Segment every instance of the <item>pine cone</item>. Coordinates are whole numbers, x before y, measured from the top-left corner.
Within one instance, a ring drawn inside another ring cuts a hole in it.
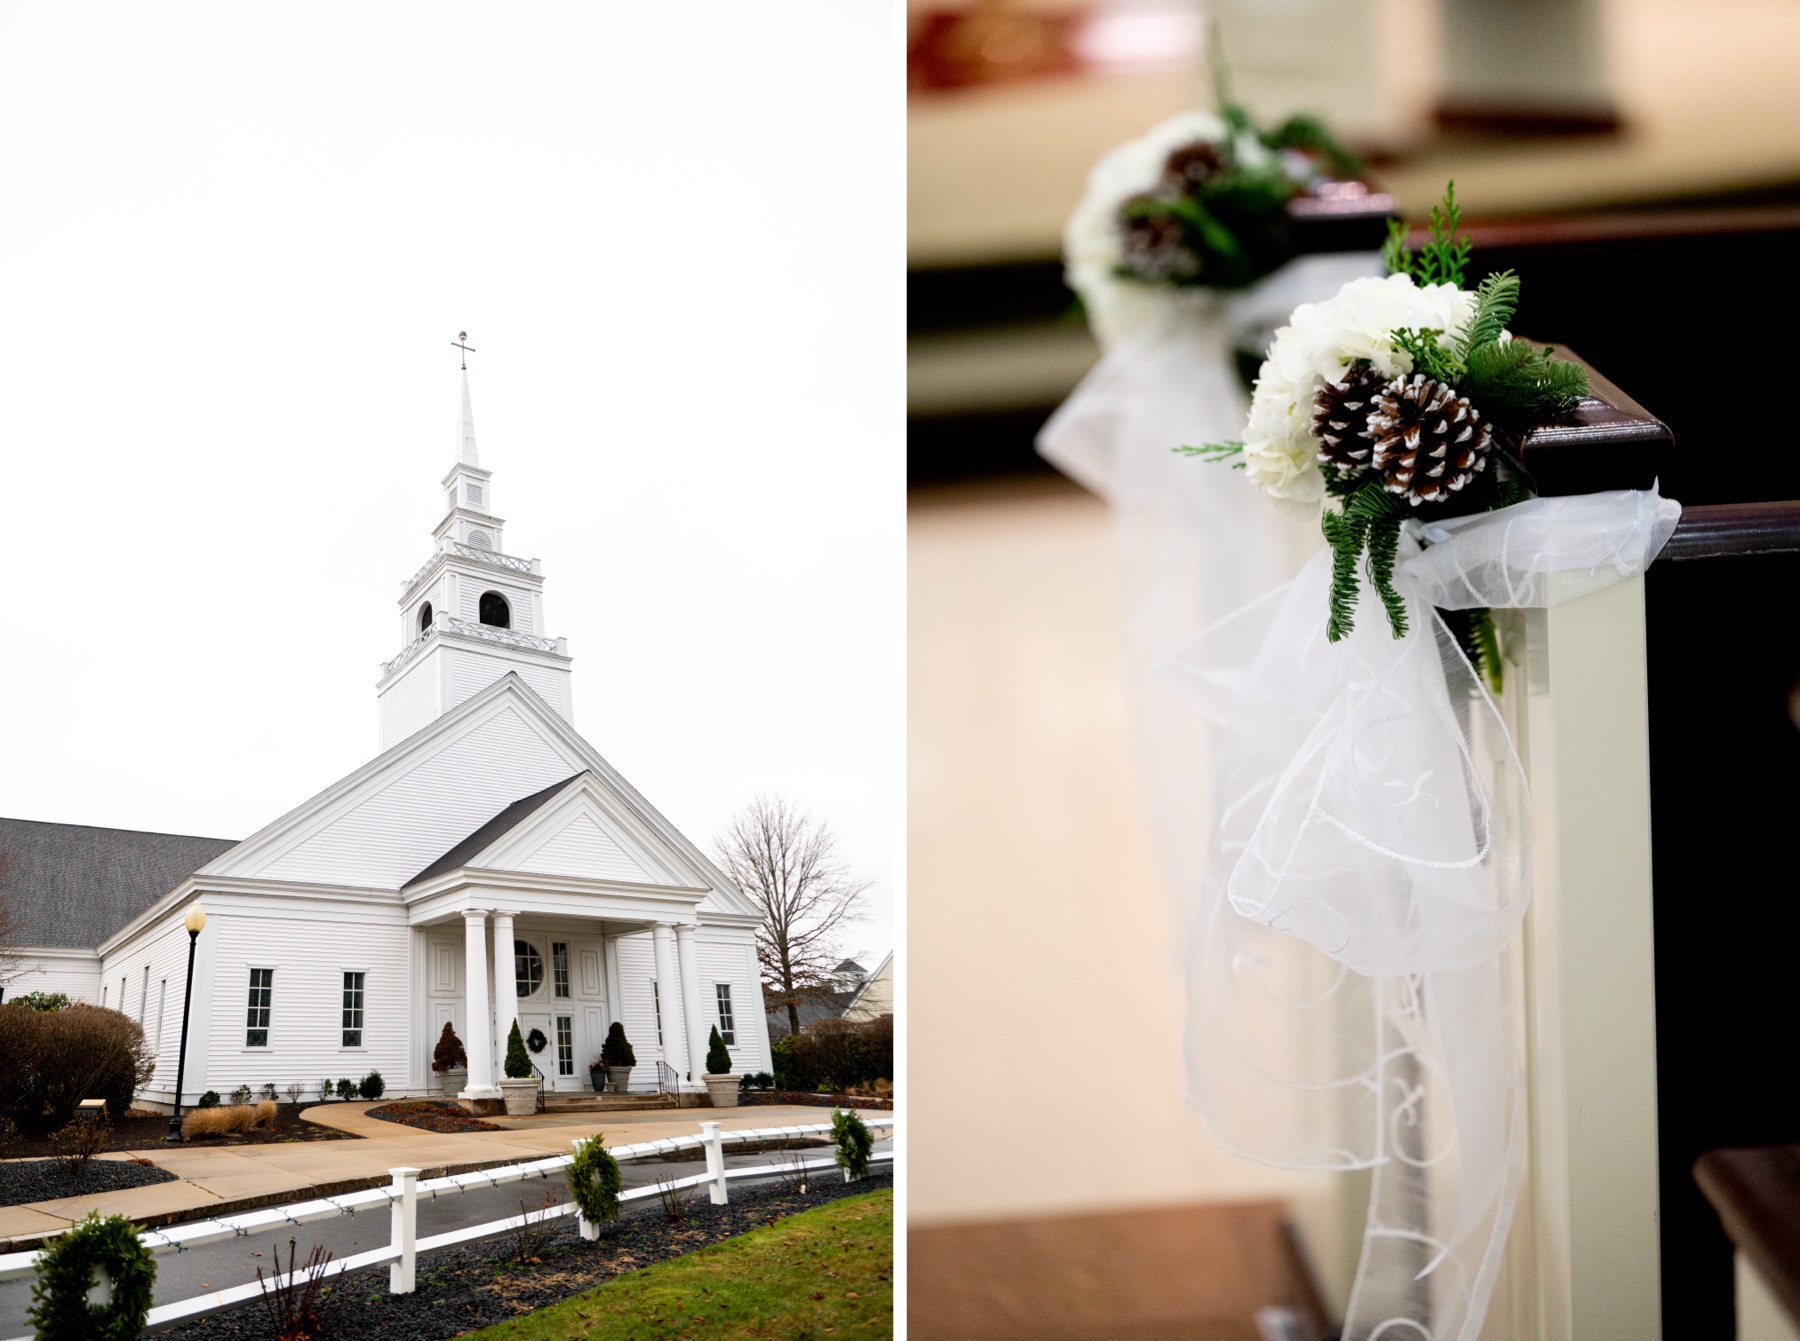
[[[1366,363],[1357,363],[1347,372],[1342,381],[1321,387],[1316,394],[1311,430],[1320,445],[1319,456],[1322,463],[1335,465],[1345,472],[1369,466],[1373,446],[1365,432],[1375,398],[1390,380]]]
[[[1124,266],[1136,275],[1153,281],[1190,279],[1199,273],[1200,263],[1188,246],[1181,222],[1164,208],[1141,208],[1158,204],[1153,197],[1141,196],[1127,201],[1119,221]]]
[[[1472,404],[1452,388],[1416,372],[1407,378],[1397,379],[1376,396],[1365,431],[1373,446],[1372,467],[1384,474],[1387,491],[1407,497],[1413,505],[1446,500],[1485,468],[1492,445],[1492,430]]]
[[[1227,162],[1219,147],[1205,141],[1197,141],[1173,150],[1166,160],[1163,171],[1163,183],[1168,187],[1192,196],[1197,194],[1203,184],[1226,170]]]

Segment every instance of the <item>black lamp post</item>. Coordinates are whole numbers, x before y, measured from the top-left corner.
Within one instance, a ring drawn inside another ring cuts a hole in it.
[[[183,920],[190,938],[178,1058],[177,1086],[174,1097],[174,1110],[165,1142],[181,1143],[181,1104],[185,1067],[185,1057],[188,1029],[188,1013],[190,1004],[194,962],[198,936],[206,921],[206,914],[197,900]]]

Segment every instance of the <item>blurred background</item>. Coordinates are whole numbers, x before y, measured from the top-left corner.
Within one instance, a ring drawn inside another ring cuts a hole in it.
[[[1415,225],[1453,177],[1473,228],[1477,272],[1512,266],[1525,278],[1517,331],[1573,349],[1674,430],[1679,450],[1661,466],[1663,493],[1689,503],[1800,498],[1800,453],[1738,450],[1772,431],[1769,399],[1698,375],[1702,348],[1761,368],[1764,350],[1786,351],[1800,218],[1800,1],[1784,0],[1249,0],[962,4],[909,0],[910,954],[910,1186],[912,1332],[917,1336],[1306,1336],[1252,1307],[1285,1297],[1300,1328],[1341,1311],[1360,1225],[1359,1188],[1343,1180],[1273,1171],[1223,1154],[1181,1099],[1181,927],[1164,891],[1138,793],[1118,637],[1108,511],[1036,457],[1034,434],[1099,356],[1060,274],[1060,231],[1096,158],[1184,107],[1212,104],[1205,46],[1218,33],[1239,99],[1265,124],[1298,110],[1318,112],[1371,163],[1370,178]],[[1663,1025],[1661,1005],[1665,1317],[1684,1317],[1679,1270],[1716,1293],[1730,1253],[1686,1172],[1698,1150],[1733,1139],[1696,1101],[1709,1064]],[[1006,1141],[968,1140],[971,1113],[999,1093],[1009,1103]],[[1672,587],[1652,585],[1653,639],[1674,626]],[[1742,1006],[1697,992],[1682,1009],[1698,1022]]]

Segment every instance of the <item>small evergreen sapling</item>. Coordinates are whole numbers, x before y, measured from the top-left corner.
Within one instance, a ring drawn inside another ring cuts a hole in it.
[[[441,1073],[455,1069],[466,1069],[468,1064],[465,1048],[455,1031],[451,1022],[446,1020],[434,1050],[432,1068],[434,1072]]]
[[[532,1074],[532,1067],[518,1022],[514,1020],[509,1034],[504,1067],[505,1075],[510,1079],[529,1079]]]
[[[725,1075],[731,1071],[731,1057],[716,1025],[711,1030],[706,1060],[706,1075]]]
[[[615,1021],[610,1026],[602,1046],[600,1056],[601,1064],[606,1067],[635,1067],[636,1063],[634,1051],[626,1036],[622,1023]]]
[[[373,1101],[381,1098],[385,1089],[385,1082],[378,1071],[372,1071],[362,1079],[358,1086],[358,1091],[363,1099]]]
[[[348,1078],[341,1078],[336,1083],[335,1090],[340,1100],[347,1101],[356,1098],[358,1091],[358,1084],[355,1080]]]

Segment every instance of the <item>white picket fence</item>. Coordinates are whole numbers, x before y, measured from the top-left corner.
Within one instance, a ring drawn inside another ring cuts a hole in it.
[[[516,1231],[523,1226],[575,1215],[583,1238],[597,1239],[601,1226],[584,1220],[572,1202],[419,1239],[416,1232],[418,1199],[464,1194],[471,1190],[552,1177],[572,1165],[573,1154],[420,1181],[418,1168],[393,1168],[388,1186],[153,1230],[140,1230],[140,1241],[154,1254],[177,1253],[205,1244],[298,1226],[318,1220],[389,1210],[391,1239],[387,1246],[327,1263],[322,1274],[332,1276],[389,1264],[389,1293],[411,1293],[415,1288],[418,1256]],[[712,1204],[728,1204],[728,1182],[835,1168],[835,1152],[769,1165],[724,1168],[726,1145],[828,1135],[831,1123],[723,1131],[719,1121],[704,1121],[699,1134],[608,1148],[621,1164],[702,1148],[706,1172],[621,1192],[621,1203],[651,1198],[670,1191],[707,1186]],[[266,1290],[262,1281],[250,1283],[151,1308],[146,1329],[155,1330],[253,1301]],[[0,1282],[34,1276],[41,1251],[0,1255]],[[894,1118],[864,1115],[871,1132],[896,1130]],[[892,1152],[874,1152],[870,1164],[892,1162]],[[266,1288],[278,1288],[288,1281],[281,1273]]]

